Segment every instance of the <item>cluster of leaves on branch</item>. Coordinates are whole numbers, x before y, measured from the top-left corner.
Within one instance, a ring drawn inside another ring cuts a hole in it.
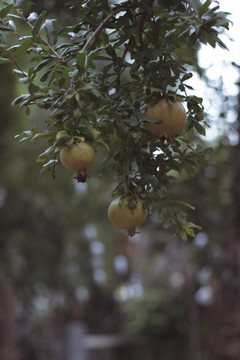
[[[78,15],[76,23],[62,27],[55,19],[46,19],[47,12],[36,13],[32,2],[28,1],[22,7],[18,7],[15,1],[3,1],[4,7],[0,10],[1,56],[0,63],[12,63],[15,72],[21,82],[26,84],[27,92],[13,101],[29,115],[32,104],[51,113],[42,123],[47,128],[41,131],[35,128],[17,135],[20,141],[26,140],[47,139],[48,147],[36,160],[43,163],[43,169],[56,169],[60,149],[73,143],[78,137],[82,137],[97,150],[102,145],[107,154],[104,165],[112,168],[116,175],[117,185],[113,194],[127,196],[131,199],[142,199],[145,207],[150,210],[153,204],[160,203],[159,217],[164,217],[169,209],[172,216],[165,221],[165,228],[172,224],[176,225],[178,234],[184,238],[188,235],[193,236],[195,225],[187,221],[185,212],[181,208],[190,205],[169,199],[169,185],[172,180],[171,171],[186,172],[191,175],[195,173],[198,163],[208,155],[202,146],[193,144],[188,134],[194,133],[205,134],[204,112],[201,98],[188,95],[188,89],[193,89],[185,82],[192,77],[191,64],[184,64],[177,54],[182,47],[198,48],[201,43],[226,47],[217,35],[230,25],[225,13],[220,12],[217,2],[206,1],[202,4],[199,0],[157,0],[102,1],[92,0],[74,0],[66,2],[66,7]],[[147,104],[156,102],[165,97],[169,102],[180,101],[186,103],[187,115],[186,131],[173,139],[158,139],[149,132],[146,126],[146,121],[151,121],[146,114]],[[14,45],[8,46],[8,32],[15,36]],[[60,130],[64,136],[55,136]],[[29,60],[25,67],[26,53]]]

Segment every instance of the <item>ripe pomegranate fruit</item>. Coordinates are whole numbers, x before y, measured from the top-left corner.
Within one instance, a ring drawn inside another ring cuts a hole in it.
[[[155,124],[148,122],[147,126],[150,132],[154,135],[161,137],[169,138],[170,137],[179,134],[183,130],[186,120],[186,114],[185,110],[183,106],[180,102],[176,102],[171,104],[170,105],[165,98],[153,105],[149,105],[147,109],[146,114],[152,119],[159,119],[163,121],[159,124]]]
[[[108,216],[110,221],[116,228],[123,229],[127,230],[129,236],[134,236],[136,232],[136,227],[142,224],[146,220],[147,214],[147,210],[143,208],[143,203],[139,198],[136,203],[136,207],[133,209],[129,209],[128,204],[130,198],[125,198],[121,203],[121,196],[111,202],[108,209]]]
[[[77,175],[75,177],[78,182],[85,182],[87,178],[86,169],[90,167],[93,163],[95,156],[94,150],[91,145],[84,141],[81,141],[74,143],[69,147],[63,148],[60,152],[60,159],[64,167],[70,170],[76,171]]]

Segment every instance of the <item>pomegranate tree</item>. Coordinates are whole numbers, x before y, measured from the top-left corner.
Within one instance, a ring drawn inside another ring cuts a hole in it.
[[[39,106],[42,115],[46,109],[41,130],[34,128],[23,132],[17,136],[21,140],[47,139],[47,146],[36,160],[43,164],[42,171],[51,171],[54,177],[59,161],[68,169],[75,170],[77,181],[86,182],[86,172],[94,160],[94,150],[90,144],[94,144],[94,149],[101,145],[109,154],[102,161],[100,172],[111,169],[116,180],[116,186],[113,195],[137,200],[135,209],[127,206],[127,200],[114,202],[110,207],[109,216],[115,226],[126,229],[132,235],[136,227],[145,220],[146,208],[151,211],[153,204],[159,204],[159,218],[171,216],[171,224],[176,225],[176,233],[183,238],[193,233],[194,225],[186,219],[187,215],[179,206],[190,207],[182,201],[174,205],[170,189],[173,170],[194,175],[200,161],[208,158],[208,152],[199,144],[193,144],[192,130],[204,136],[206,122],[204,118],[203,99],[187,93],[191,86],[185,83],[194,75],[187,64],[192,64],[192,70],[196,70],[193,52],[187,49],[197,49],[201,43],[227,48],[217,35],[229,27],[228,16],[210,1],[191,0],[157,1],[121,1],[73,0],[64,4],[80,14],[78,19],[67,20],[68,26],[47,18],[47,11],[37,14],[32,2],[4,1],[0,10],[1,30],[7,43],[2,47],[0,64],[11,63],[21,83],[26,85],[26,91],[13,101],[13,105],[18,105],[30,115],[32,106]],[[186,104],[187,113],[178,99]],[[180,134],[185,127],[184,138]],[[156,136],[162,140],[156,142]]]

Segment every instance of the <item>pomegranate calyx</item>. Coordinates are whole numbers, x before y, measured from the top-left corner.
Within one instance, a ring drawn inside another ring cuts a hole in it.
[[[86,174],[88,173],[82,172],[77,174],[72,178],[75,179],[76,179],[78,183],[80,183],[78,182],[84,183],[86,182],[88,177],[90,177],[90,175]]]

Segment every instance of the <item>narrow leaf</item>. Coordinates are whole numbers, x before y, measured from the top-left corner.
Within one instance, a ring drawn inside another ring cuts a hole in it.
[[[195,207],[191,205],[190,204],[180,200],[175,200],[174,203],[181,205],[188,208],[192,210],[195,210]]]
[[[181,228],[178,230],[177,229],[177,233],[183,241],[187,241],[187,235],[185,230]]]
[[[51,59],[46,59],[44,60],[37,65],[34,69],[33,72],[36,73],[39,71],[53,60]]]
[[[186,231],[187,235],[191,236],[192,237],[196,236],[195,235],[194,230],[190,228],[189,229],[186,225],[182,225],[182,228]]]
[[[194,126],[199,134],[203,136],[207,135],[206,134],[206,131],[204,127],[198,123],[194,123]]]
[[[81,75],[84,72],[85,68],[85,62],[86,56],[85,51],[81,51],[77,53],[77,57],[76,58],[77,62],[77,66],[80,71]]]
[[[182,78],[182,80],[183,82],[191,78],[192,78],[193,74],[192,73],[189,73],[185,74]]]
[[[36,12],[32,12],[32,14],[31,12],[27,19],[29,23],[30,22],[34,21],[38,18],[38,14]]]
[[[30,94],[25,94],[23,95],[22,95],[16,98],[11,104],[13,106],[15,106],[25,100],[30,98]]]
[[[26,52],[32,45],[32,38],[27,38],[29,39],[24,40],[21,44],[17,50],[15,54],[16,57],[18,57],[26,53]]]
[[[47,149],[41,154],[38,157],[36,161],[37,162],[43,162],[47,160],[52,153],[54,153],[55,147],[54,145],[52,146]]]
[[[208,10],[210,3],[211,5],[211,0],[208,0],[200,7],[199,12],[199,16],[201,16]]]
[[[47,170],[51,170],[53,167],[54,166],[58,164],[59,162],[59,161],[55,159],[56,160],[49,160],[47,163],[43,164],[42,169],[40,172],[41,173]]]
[[[13,6],[13,4],[11,4],[7,6],[2,9],[1,9],[0,13],[0,17],[2,20],[5,16],[9,15],[8,14],[11,10]]]
[[[13,20],[9,20],[7,23],[10,28],[14,31],[18,30],[17,29],[17,28]]]
[[[188,2],[191,6],[196,14],[199,15],[199,11],[202,5],[200,1],[201,0],[188,0]]]
[[[24,5],[22,9],[24,13],[25,12],[29,10],[28,9],[33,5],[36,5],[32,2],[30,1],[27,1]]]
[[[32,30],[32,34],[35,39],[38,34],[40,30],[42,23],[44,17],[46,16],[47,12],[45,9],[39,16]]]
[[[11,60],[7,58],[0,58],[0,64],[9,63],[11,62]]]
[[[52,19],[50,20],[48,19],[47,19],[44,24],[44,26],[46,33],[48,41],[48,42],[52,47],[55,43],[54,34],[54,29],[53,22],[56,20]]]
[[[34,135],[31,139],[32,142],[36,140],[50,138],[55,138],[56,134],[56,131],[43,131],[45,132],[38,133]]]
[[[0,29],[0,31],[5,32],[11,32],[14,30],[11,28],[1,26]]]
[[[167,212],[168,208],[166,204],[162,206],[161,205],[158,213],[158,218],[160,219],[164,218]]]

